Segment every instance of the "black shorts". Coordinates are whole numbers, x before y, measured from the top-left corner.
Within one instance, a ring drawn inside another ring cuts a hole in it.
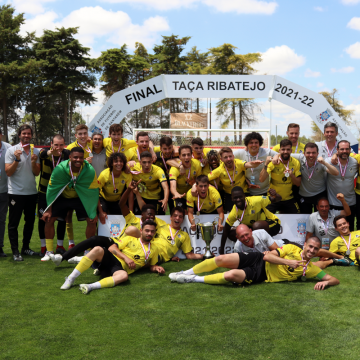
[[[75,210],[76,212],[77,220],[79,221],[83,221],[87,219],[88,217],[87,213],[79,197],[77,198],[66,198],[60,195],[56,201],[52,204],[52,217],[57,217],[59,221],[65,221],[67,214],[69,210]]]
[[[47,207],[46,194],[44,193],[39,192],[38,195],[38,209],[37,213],[39,217],[43,217],[42,216],[44,212]]]
[[[100,198],[100,204],[102,208],[103,211],[110,215],[122,215],[121,210],[119,205],[119,201],[108,201],[101,197]]]
[[[263,260],[264,254],[256,252],[247,253],[245,252],[238,253],[239,257],[239,264],[238,269],[244,270],[246,277],[244,283],[250,284],[253,283],[259,283],[264,282],[267,278],[265,268],[265,261]]]
[[[281,201],[268,205],[267,208],[269,211],[275,214],[277,210],[278,211],[282,214],[299,214],[300,212],[300,208],[295,197],[293,198],[285,201]]]
[[[124,270],[121,263],[107,248],[103,248],[104,252],[104,255],[101,262],[99,266],[99,270],[101,271],[103,277],[106,277],[111,276],[117,271]]]

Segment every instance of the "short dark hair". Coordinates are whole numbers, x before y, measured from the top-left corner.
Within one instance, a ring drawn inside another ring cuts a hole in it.
[[[305,152],[307,148],[316,148],[318,153],[319,151],[318,145],[312,142],[308,142],[305,146],[304,151]]]
[[[156,209],[154,205],[150,204],[146,204],[142,207],[141,212],[141,214],[145,213],[148,209],[149,211],[149,209],[154,211],[156,215]]]
[[[292,148],[292,142],[288,139],[284,139],[280,141],[280,148],[284,147],[289,146]]]
[[[140,159],[147,158],[149,157],[152,158],[152,156],[150,152],[146,151],[142,152],[140,155]]]
[[[204,146],[204,143],[202,139],[198,137],[197,138],[193,138],[191,142],[191,145],[195,145],[195,144],[200,146]]]
[[[121,124],[112,124],[109,129],[109,134],[111,134],[113,132],[119,132],[123,133],[123,128]]]
[[[149,138],[149,136],[148,132],[140,131],[142,132],[138,132],[136,136],[136,140],[138,141],[139,137],[142,136],[148,136]]]
[[[233,153],[232,149],[229,147],[225,147],[221,148],[219,153],[220,157],[224,154],[224,153],[229,152]]]
[[[125,155],[123,153],[115,152],[110,155],[107,160],[107,165],[111,173],[113,170],[113,164],[114,160],[119,158],[123,161],[124,165],[123,164],[122,172],[126,167],[127,163],[127,159]]]
[[[215,150],[213,149],[209,151],[206,155],[207,160],[209,161],[212,157],[216,157],[219,162],[220,162],[220,156],[218,152]]]
[[[20,126],[18,130],[18,136],[20,136],[22,131],[29,129],[31,130],[31,135],[33,135],[33,131],[32,127],[28,124],[24,124]]]
[[[155,227],[156,229],[157,224],[152,220],[145,220],[142,224],[142,230],[146,225],[150,225]]]
[[[61,139],[65,141],[64,136],[60,134],[55,134],[52,138],[51,142],[52,141],[53,143],[55,139]]]
[[[327,197],[321,197],[319,198],[318,198],[316,202],[316,206],[318,206],[319,202],[322,201],[327,201],[329,204],[329,201]]]
[[[192,149],[190,145],[181,145],[179,148],[178,153],[179,151],[179,155],[181,155],[182,150],[185,149],[189,149],[192,154]]]
[[[300,128],[299,124],[294,123],[290,123],[287,128],[287,130],[288,132],[290,128],[299,128],[300,130]]]
[[[88,130],[88,126],[84,124],[78,124],[75,128],[75,133],[77,133],[77,131],[85,129],[86,130]]]
[[[97,131],[96,131],[92,133],[91,139],[93,139],[95,135],[96,136],[101,136],[103,140],[104,138],[103,134]]]
[[[75,152],[78,152],[84,154],[84,150],[80,147],[75,147],[70,150],[70,155]]]
[[[334,227],[337,228],[336,222],[341,219],[345,219],[348,223],[348,221],[345,215],[338,215],[334,218],[333,223]]]
[[[263,138],[260,133],[256,132],[253,132],[249,133],[245,136],[244,141],[245,146],[249,146],[248,145],[251,140],[257,140],[259,141],[259,145],[262,146],[263,144]]]
[[[233,192],[238,191],[244,193],[243,189],[241,189],[243,188],[239,186],[235,186],[233,189],[232,187],[231,194],[233,194]]]
[[[208,176],[204,175],[199,175],[196,179],[196,184],[198,184],[200,182],[209,184],[209,180]]]
[[[338,132],[338,128],[337,124],[336,124],[332,122],[329,122],[325,124],[324,129],[324,133],[325,131],[325,129],[330,127],[334,127],[336,131],[337,132]]]
[[[319,238],[315,236],[312,236],[307,239],[305,239],[305,241],[306,243],[311,240],[313,240],[317,242],[320,246],[321,248],[322,242]]]
[[[169,146],[173,144],[171,143],[173,143],[171,138],[166,136],[161,138],[159,143],[160,147],[163,145]]]
[[[339,146],[341,142],[342,143],[344,142],[348,143],[350,150],[351,148],[351,146],[349,141],[345,140],[340,140],[337,144],[337,150],[341,147]]]
[[[170,216],[174,216],[172,215],[176,212],[174,211],[178,211],[182,213],[183,217],[185,217],[185,209],[183,207],[177,206],[175,207],[171,210]]]

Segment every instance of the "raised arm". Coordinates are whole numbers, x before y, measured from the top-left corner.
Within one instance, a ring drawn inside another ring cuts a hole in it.
[[[349,216],[351,215],[351,210],[345,199],[343,194],[342,193],[338,193],[336,197],[342,203],[343,209],[342,211],[341,209],[340,215]],[[360,206],[360,204],[356,204],[359,206]]]
[[[327,162],[320,156],[317,160],[320,164],[324,165],[327,169],[326,168],[327,173],[328,173],[335,176],[339,175],[339,171],[331,164],[330,164]]]
[[[270,162],[271,162],[271,158],[272,157],[268,156],[265,162],[265,166],[264,167],[261,171],[259,176],[259,180],[260,182],[264,182],[267,178],[268,180],[269,175],[267,171],[267,168]]]

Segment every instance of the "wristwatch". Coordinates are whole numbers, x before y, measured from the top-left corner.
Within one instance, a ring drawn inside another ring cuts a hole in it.
[[[17,162],[20,162],[21,160],[22,159],[17,159],[15,158],[16,163]]]

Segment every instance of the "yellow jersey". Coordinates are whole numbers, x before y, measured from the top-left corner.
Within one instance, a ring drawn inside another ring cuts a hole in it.
[[[292,200],[293,196],[292,188],[293,184],[290,176],[286,178],[284,172],[286,167],[281,161],[279,165],[274,165],[271,161],[267,168],[267,172],[271,175],[270,188],[275,189],[277,193],[283,197],[281,201]],[[288,167],[292,170],[295,177],[301,176],[300,165],[299,161],[290,156]]]
[[[142,172],[138,174],[132,173],[132,177],[136,183],[138,181],[141,179],[143,181],[141,183],[145,185],[146,189],[141,195],[143,198],[156,200],[160,199],[161,191],[162,186],[160,184],[165,181],[167,181],[164,171],[159,167],[153,164],[149,173]],[[132,172],[138,172],[142,171],[141,163],[136,163],[134,167],[130,168]]]
[[[355,189],[356,194],[360,195],[360,176],[357,176],[357,179]],[[354,158],[358,163],[359,166],[360,164],[360,154],[358,154],[350,153],[350,156]]]
[[[220,178],[217,178],[210,182],[210,185],[215,186],[215,188],[219,191],[223,190],[223,186],[220,180]],[[206,166],[202,168],[202,175],[204,175],[208,176],[213,170],[208,163]]]
[[[112,238],[117,245],[119,249],[126,256],[134,261],[136,266],[135,269],[130,269],[124,260],[113,254],[121,263],[124,270],[129,274],[133,273],[147,264],[156,265],[158,261],[158,250],[152,241],[147,244],[142,244],[141,239],[128,236],[122,239]],[[145,257],[146,254],[147,260]]]
[[[113,183],[112,174],[109,167],[101,172],[98,178],[98,181],[100,189],[100,196],[108,201],[119,201],[122,194],[126,186],[127,188],[131,184],[132,178],[132,174],[126,174],[123,170],[118,178],[114,177],[114,180],[117,191],[118,192],[114,193],[114,187]]]
[[[215,179],[219,178],[223,186],[224,191],[230,195],[233,187],[240,186],[243,190],[245,194],[248,190],[248,186],[246,182],[245,171],[245,165],[246,161],[235,159],[235,169],[231,170],[228,170],[223,162],[220,165],[220,166],[208,174],[208,176],[210,183]],[[233,180],[233,185],[230,184]],[[231,178],[230,181],[229,174]]]
[[[191,167],[190,169],[186,169],[185,175],[180,175],[180,171],[178,168],[172,167],[170,168],[169,175],[169,179],[170,181],[175,180],[177,184],[176,188],[178,193],[181,194],[187,193],[187,191],[191,189],[191,188],[194,183],[197,176],[201,175],[202,169],[200,161],[195,159],[191,159]]]
[[[67,145],[66,149],[69,150],[70,150],[75,147],[79,147],[83,149],[84,151],[84,158],[87,159],[85,158],[89,157],[89,153],[92,153],[92,141],[88,142],[87,143],[85,147],[85,148],[77,142],[79,141],[77,139],[76,141],[68,145]]]
[[[266,282],[296,281],[303,273],[303,268],[304,267],[300,266],[295,269],[291,269],[288,265],[279,265],[265,262],[265,267],[267,278]],[[301,255],[300,255],[303,250],[297,246],[288,244],[280,248],[276,249],[280,257],[291,260],[302,260]],[[312,278],[317,277],[320,281],[326,274],[326,273],[310,261],[307,267],[305,274],[306,278]]]
[[[138,154],[138,145],[135,146],[137,147],[132,147],[125,151],[124,153],[127,158],[128,161],[133,161],[140,162],[140,157],[139,159],[140,153],[140,151]],[[160,151],[160,146],[156,146],[155,148],[154,146],[154,152],[156,152]],[[146,150],[149,151],[149,150],[150,149]]]
[[[207,195],[205,199],[200,198],[199,201],[201,210],[198,209],[198,196],[194,197],[191,193],[191,188],[187,193],[186,199],[187,201],[187,207],[193,208],[197,208],[201,213],[208,214],[212,213],[218,208],[222,206],[222,201],[221,197],[219,193],[215,188],[211,187],[210,186]]]
[[[265,208],[271,203],[269,196],[252,196],[245,198],[246,203],[246,207],[244,210],[238,209],[235,204],[232,209],[227,218],[226,222],[229,226],[233,226],[234,223],[242,218],[241,223],[246,225],[251,226],[258,220],[273,220],[269,225],[271,227],[277,224],[281,223],[278,217]],[[243,212],[244,214],[243,218],[242,216]]]
[[[350,253],[349,257],[353,262],[354,260],[355,265],[359,266],[359,263],[355,256],[355,252],[358,247],[360,247],[360,231],[354,231],[350,233],[351,238],[350,239],[351,243],[350,244]],[[347,247],[344,241],[341,236],[338,236],[331,242],[329,250],[330,252],[337,253],[341,255],[346,255]],[[347,243],[349,243],[349,235],[345,235],[347,236],[343,236]]]
[[[191,241],[189,235],[185,232],[180,229],[178,233],[176,229],[171,228],[171,235],[170,232],[170,225],[161,227],[156,233],[160,235],[154,238],[154,243],[158,249],[159,256],[160,262],[166,262],[170,260],[178,251],[180,248],[185,254],[192,251]]]
[[[110,138],[104,138],[103,141],[103,147],[105,148],[106,152],[106,157],[108,157],[114,152],[119,152],[124,153],[133,147],[137,147],[137,145],[136,141],[127,139],[126,138],[122,138],[118,146],[112,145],[112,139]]]
[[[304,154],[305,150],[305,144],[299,142],[296,150],[296,145],[294,146],[292,146],[292,153],[300,153]],[[279,153],[280,148],[280,144],[276,144],[272,149],[274,151]]]
[[[211,148],[205,148],[204,146],[203,150],[202,157],[200,155],[200,158],[195,157],[194,152],[193,150],[193,159],[195,159],[201,161],[201,159],[205,159],[208,153],[208,152],[212,150]]]

